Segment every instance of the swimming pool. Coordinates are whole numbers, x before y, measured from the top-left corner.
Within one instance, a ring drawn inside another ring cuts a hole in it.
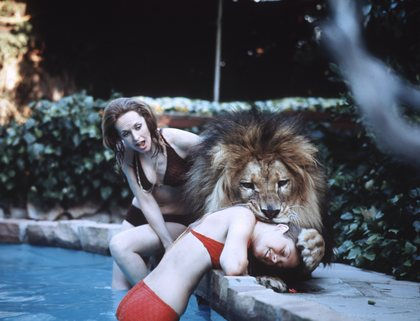
[[[112,261],[110,257],[79,251],[58,248],[33,246],[25,244],[13,245],[0,244],[0,320],[21,321],[71,321],[116,320],[114,314],[119,303],[126,291],[113,291],[110,286]],[[181,321],[221,321],[226,320],[207,306],[197,306],[196,298],[192,295],[185,314],[181,317]]]

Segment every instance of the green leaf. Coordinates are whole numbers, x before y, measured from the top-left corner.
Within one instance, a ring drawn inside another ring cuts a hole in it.
[[[376,254],[375,254],[371,252],[367,253],[363,253],[363,257],[370,261],[374,261],[376,257]]]
[[[93,169],[93,162],[90,160],[86,158],[85,158],[84,162],[84,166],[88,171],[89,169],[89,171]]]
[[[9,157],[5,154],[4,153],[1,157],[1,161],[7,165],[8,163],[9,165]]]
[[[79,146],[81,142],[81,138],[78,134],[74,134],[72,138],[73,143],[75,147]]]
[[[346,257],[348,259],[354,259],[359,256],[360,256],[361,252],[361,251],[360,247],[355,247],[351,249],[349,253]]]
[[[366,242],[368,245],[376,243],[379,239],[379,235],[377,234],[376,234],[369,236],[369,237],[366,241]]]
[[[372,189],[374,185],[374,180],[372,179],[368,181],[367,181],[364,186],[365,188],[365,189],[369,190],[373,190]]]
[[[420,221],[417,220],[413,222],[413,226],[416,232],[416,233],[420,232]]]
[[[87,118],[87,121],[92,124],[96,124],[98,123],[100,119],[98,114],[96,113],[90,113]]]
[[[104,158],[103,153],[97,152],[96,154],[95,152],[94,160],[95,158],[95,163],[100,164],[103,160]]]
[[[356,230],[357,230],[358,226],[358,224],[356,223],[352,223],[351,225],[350,223],[349,230],[351,232],[352,232]]]
[[[101,196],[103,200],[107,200],[109,196],[110,196],[112,192],[112,188],[110,187],[102,187],[100,190]]]
[[[353,214],[349,213],[351,212],[347,212],[343,214],[339,217],[342,219],[345,220],[352,220],[353,218]]]
[[[404,248],[404,252],[408,254],[412,254],[416,253],[417,249],[418,248],[411,243],[412,242],[406,241],[405,244]]]
[[[112,151],[107,149],[107,150],[104,151],[104,155],[107,162],[108,161],[114,158],[114,155]]]
[[[402,196],[402,194],[397,194],[399,195],[396,195],[390,199],[390,202],[395,205],[401,198]]]
[[[42,137],[43,135],[43,133],[40,129],[36,128],[34,130],[35,137],[38,139]]]
[[[384,214],[383,212],[379,211],[378,210],[375,214],[375,220],[381,220],[383,218]]]
[[[353,208],[352,211],[354,214],[361,214],[364,209],[363,209],[359,207],[355,208]]]
[[[45,148],[44,153],[47,154],[53,154],[54,152],[54,150],[52,146],[51,145],[47,145]]]
[[[16,131],[15,128],[11,127],[10,127],[5,131],[7,131],[7,135],[11,138],[16,135]]]
[[[38,158],[40,154],[44,151],[44,145],[39,143],[34,143],[36,144],[33,144],[28,147],[28,151],[32,157]]]
[[[129,189],[125,188],[122,188],[121,191],[121,196],[124,198],[128,197],[130,192]]]
[[[413,266],[413,262],[410,260],[406,260],[405,262],[404,260],[403,266],[408,267],[412,267]]]
[[[416,188],[409,191],[409,196],[412,198],[416,199],[420,198],[420,187],[418,188]]]
[[[1,172],[0,175],[0,181],[1,183],[5,183],[8,179],[8,176],[3,172]]]
[[[24,136],[24,140],[28,143],[26,144],[31,144],[35,142],[36,141],[36,137],[30,133],[26,133]]]
[[[36,123],[34,119],[30,118],[26,121],[25,126],[26,129],[31,129]]]

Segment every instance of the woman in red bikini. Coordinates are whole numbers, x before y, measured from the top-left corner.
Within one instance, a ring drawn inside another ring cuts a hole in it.
[[[245,205],[238,205],[205,216],[200,220],[190,226],[165,254],[158,266],[145,278],[128,292],[119,305],[116,315],[119,321],[171,321],[178,320],[185,310],[189,297],[204,273],[211,268],[221,268],[228,275],[242,275],[246,273],[248,262],[248,247],[256,259],[268,265],[284,269],[295,268],[303,264],[302,255],[308,256],[312,250],[307,248],[301,249],[297,247],[298,237],[301,230],[295,226],[267,224],[256,220],[251,210]],[[307,269],[312,270],[320,263],[311,261]]]
[[[114,260],[112,287],[116,289],[126,289],[137,283],[149,273],[148,269],[143,258],[168,248],[192,220],[191,216],[186,214],[183,207],[180,187],[184,182],[184,176],[189,169],[188,154],[191,147],[199,143],[198,136],[189,132],[172,128],[158,129],[156,118],[148,105],[136,98],[119,98],[110,102],[105,109],[102,121],[102,129],[104,146],[113,150],[116,156],[117,162],[126,178],[134,197],[130,208],[122,225],[122,231],[111,239],[109,247]]]

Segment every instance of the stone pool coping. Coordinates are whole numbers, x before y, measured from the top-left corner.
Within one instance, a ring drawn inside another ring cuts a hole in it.
[[[255,278],[249,276],[233,277],[224,276],[220,270],[212,270],[204,276],[195,293],[208,301],[211,306],[228,320],[266,321],[283,320],[292,321],[299,320],[316,321],[377,320],[386,321],[405,320],[419,320],[420,310],[420,287],[418,282],[398,281],[391,277],[383,274],[364,270],[341,264],[333,264],[329,267],[319,267],[313,272],[312,279],[305,282],[305,286],[313,290],[309,293],[279,294],[256,283]],[[27,243],[35,245],[55,246],[109,255],[108,245],[110,238],[119,231],[120,224],[97,223],[93,221],[81,220],[57,221],[39,221],[20,219],[0,219],[0,243]]]

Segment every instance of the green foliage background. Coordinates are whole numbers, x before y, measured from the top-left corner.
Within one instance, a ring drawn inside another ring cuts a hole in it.
[[[308,133],[319,147],[320,155],[328,173],[329,193],[328,213],[334,225],[338,261],[391,274],[404,279],[418,280],[418,256],[420,221],[420,181],[418,169],[391,158],[377,149],[372,139],[358,123],[357,116],[352,107],[340,105],[326,108],[327,103],[322,100],[315,100],[315,108],[311,106],[309,112],[322,117],[310,117],[305,124]],[[44,100],[32,104],[33,114],[24,124],[12,123],[0,128],[0,204],[6,211],[11,206],[26,206],[27,200],[45,208],[58,203],[64,208],[89,201],[95,201],[106,207],[118,204],[128,205],[131,195],[123,178],[116,169],[113,153],[102,146],[100,127],[101,113],[107,101],[93,99],[84,93],[79,93],[54,102]],[[214,113],[229,108],[246,108],[250,105],[242,102],[224,103],[223,108],[212,103],[199,101],[201,110]],[[179,107],[180,98],[165,98],[165,111],[186,111],[186,107]],[[282,104],[278,101],[258,102],[259,107],[279,110]],[[306,105],[309,100],[295,98],[293,106]]]
[[[101,112],[106,103],[81,93],[66,97],[57,102],[43,100],[32,104],[32,117],[27,120],[25,124],[20,124],[13,122],[0,130],[0,201],[3,205],[10,204],[18,206],[25,206],[27,200],[42,207],[48,207],[59,202],[64,208],[91,200],[102,202],[107,206],[111,202],[121,202],[128,198],[129,192],[118,173],[114,169],[113,153],[102,146],[100,127]]]
[[[317,122],[309,121],[308,126],[320,149],[320,156],[327,172],[329,191],[328,213],[334,226],[337,261],[390,274],[402,279],[420,280],[418,269],[420,257],[418,253],[420,242],[419,234],[420,228],[420,170],[401,160],[383,153],[375,144],[372,137],[360,124],[359,118],[352,106],[341,106],[330,110],[330,121]]]

